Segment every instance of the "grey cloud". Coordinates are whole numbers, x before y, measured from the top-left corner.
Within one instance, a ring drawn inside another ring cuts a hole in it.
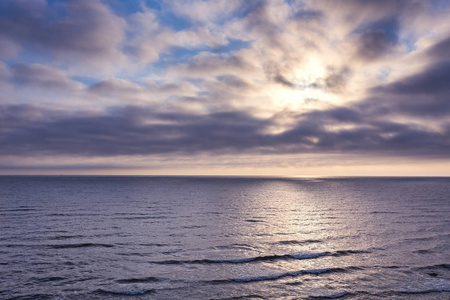
[[[309,151],[317,153],[327,153],[331,152],[348,153],[364,153],[365,155],[394,156],[435,157],[449,157],[450,143],[448,141],[448,134],[438,133],[428,130],[424,128],[420,129],[413,125],[398,124],[394,124],[395,126],[388,122],[367,122],[355,123],[355,127],[351,129],[327,130],[322,127],[320,123],[326,121],[325,114],[321,118],[318,124],[308,118],[298,123],[295,128],[281,135],[284,141],[283,148],[288,148],[290,152]]]
[[[49,56],[63,62],[81,62],[86,65],[93,64],[98,67],[100,62],[104,63],[110,60],[118,60],[122,58],[119,48],[124,37],[125,22],[116,16],[104,5],[100,1],[92,0],[74,0],[53,4],[56,8],[48,7],[45,1],[19,1],[5,0],[0,6],[3,11],[0,17],[0,35],[25,47],[30,51],[35,51],[44,56]],[[62,9],[65,13],[63,18],[57,18],[52,9]]]
[[[447,50],[450,50],[450,42],[449,38],[445,38],[430,47],[417,57],[429,63],[420,72],[408,76],[391,83],[377,86],[371,90],[372,95],[378,98],[373,109],[379,111],[383,110],[387,113],[398,113],[436,119],[440,119],[446,117],[450,112],[450,60]]]
[[[302,20],[300,21],[306,20],[322,18],[323,14],[321,11],[317,10],[300,9],[293,14],[292,19],[297,20]]]
[[[401,13],[400,7],[395,11],[387,12],[387,15],[383,15],[382,17],[371,22],[363,22],[354,32],[354,34],[358,34],[357,45],[357,56],[366,61],[370,61],[378,59],[389,53],[398,41],[399,21]]]
[[[337,108],[330,109],[326,111],[326,119],[334,120],[344,124],[347,123],[352,123],[356,124],[358,123],[362,123],[361,113],[354,109],[350,108],[343,107],[339,107]],[[319,116],[320,118],[322,114],[325,114],[323,112],[319,112]],[[314,116],[314,113],[310,114]]]
[[[89,116],[75,115],[68,115],[57,118],[44,117],[51,112],[34,107],[23,106],[19,107],[8,106],[2,107],[0,122],[1,126],[0,141],[3,146],[0,151],[4,155],[22,155],[43,154],[89,156],[133,155],[178,153],[182,154],[215,153],[225,154],[248,153],[324,153],[339,152],[430,157],[449,157],[450,141],[448,133],[438,132],[411,124],[404,124],[380,120],[377,116],[369,115],[359,107],[349,108],[337,108],[321,111],[315,111],[295,116],[296,122],[292,128],[278,134],[270,134],[266,129],[272,125],[273,120],[257,118],[241,112],[225,112],[206,114],[189,114],[185,112],[159,112],[139,107],[125,107],[112,109],[107,113]],[[355,125],[350,127],[340,128],[339,125]]]
[[[283,85],[290,88],[295,88],[298,86],[293,82],[291,81],[286,78],[281,74],[277,74],[274,78],[274,81]]]
[[[250,72],[254,70],[254,67],[250,64],[242,57],[238,55],[218,55],[206,53],[201,53],[185,63],[170,67],[168,73],[178,75],[184,77],[191,77],[193,78],[207,76],[241,75],[246,72]]]
[[[17,56],[17,55],[20,50],[20,46],[12,40],[5,37],[0,36],[0,59],[4,59],[13,58]]]
[[[339,92],[343,90],[346,86],[348,81],[351,76],[351,71],[348,67],[344,67],[338,70],[331,70],[324,80],[324,83],[325,87],[331,91],[335,92]]]
[[[357,56],[364,60],[369,61],[377,59],[388,53],[391,48],[391,45],[385,32],[381,30],[372,30],[365,32],[360,35],[358,41],[358,45]]]
[[[383,17],[395,15],[401,12],[404,8],[415,4],[408,0],[394,0],[396,1],[388,0],[337,0],[333,1],[323,0],[313,0],[309,3],[314,6],[318,6],[320,8],[325,8],[332,13],[338,13],[344,17],[343,22],[352,22],[357,26],[359,25],[358,21],[361,16],[367,22],[372,22]]]
[[[102,94],[112,94],[121,93],[119,94],[128,93],[139,92],[141,88],[137,85],[127,81],[120,79],[111,79],[107,80],[103,80],[99,82],[92,85],[89,89],[94,92]]]
[[[308,88],[315,89],[322,89],[337,93],[341,91],[346,87],[348,79],[350,78],[351,72],[347,67],[343,67],[342,69],[336,70],[331,69],[328,74],[321,78],[316,78],[315,82],[309,83],[302,83],[297,81],[291,80],[287,78],[279,71],[274,74],[272,80],[277,83],[289,88],[300,89],[304,89]],[[269,77],[271,76],[271,72],[267,72]]]
[[[408,94],[412,95],[417,94],[424,94],[435,95],[444,92],[450,92],[450,60],[446,62],[441,62],[433,65],[419,74],[416,74],[388,85],[379,89],[397,94]]]
[[[248,88],[250,88],[250,84],[241,78],[238,77],[233,75],[226,75],[224,76],[220,76],[218,77],[219,81],[223,83],[229,88],[235,88],[240,90],[244,90]]]
[[[165,153],[182,152],[186,153],[213,150],[247,148],[246,144],[250,144],[250,137],[258,135],[263,122],[238,112],[220,113],[209,115],[191,115],[179,113],[155,113],[141,108],[131,107],[112,110],[109,114],[96,116],[63,118],[53,121],[36,121],[24,120],[11,111],[20,110],[24,116],[32,113],[33,109],[28,107],[7,107],[3,109],[1,122],[9,129],[1,133],[1,137],[3,154],[9,153],[26,154],[32,148],[41,153],[53,153],[81,155],[104,155]],[[145,125],[147,120],[155,121],[163,120],[162,124]],[[19,124],[22,120],[24,126],[11,128],[8,124]]]
[[[233,14],[240,11],[246,11],[248,7],[254,5],[255,0],[249,1],[236,0],[231,2],[226,0],[213,0],[215,1],[203,0],[199,1],[193,0],[181,1],[165,0],[162,2],[163,10],[167,10],[186,20],[196,25],[208,24],[222,22],[228,18],[233,17]]]
[[[16,84],[23,85],[45,89],[68,90],[75,90],[80,89],[84,86],[80,83],[70,79],[64,72],[45,65],[34,64],[30,65],[21,63],[19,64],[13,65],[10,69],[11,78],[12,82]]]
[[[246,24],[246,29],[249,31],[254,31],[265,46],[276,49],[277,48],[282,49],[286,48],[280,37],[283,30],[280,25],[275,22],[270,17],[269,6],[270,2],[264,1],[258,1],[249,14],[245,20]]]
[[[435,44],[426,51],[427,56],[433,60],[435,61],[438,60],[448,60],[450,59],[449,55],[450,51],[450,36],[449,36]]]
[[[101,81],[89,87],[89,91],[95,94],[108,97],[116,97],[123,100],[131,99],[142,100],[151,100],[160,97],[167,97],[172,95],[180,97],[183,96],[195,95],[197,93],[197,89],[191,84],[186,82],[176,83],[171,82],[158,84],[154,83],[135,83],[121,79],[110,79]]]
[[[372,105],[379,111],[384,110],[389,114],[398,113],[436,119],[447,117],[450,112],[450,84],[450,61],[434,64],[420,73],[405,78],[389,84],[376,87],[372,91],[373,95],[378,96],[379,100]]]
[[[0,82],[9,79],[10,75],[10,71],[8,67],[4,64],[1,61],[0,63]]]

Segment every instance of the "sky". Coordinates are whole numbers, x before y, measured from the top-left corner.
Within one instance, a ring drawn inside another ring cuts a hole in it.
[[[433,0],[313,0],[226,0],[151,0],[134,1],[114,0],[1,0],[0,5],[0,174],[209,175],[350,176],[450,176],[450,2]]]

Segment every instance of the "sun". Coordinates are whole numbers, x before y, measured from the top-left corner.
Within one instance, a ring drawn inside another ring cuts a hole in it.
[[[279,110],[286,109],[299,112],[315,109],[320,109],[330,105],[332,103],[336,104],[341,101],[337,95],[328,89],[326,79],[329,73],[325,62],[317,56],[312,56],[302,62],[297,66],[293,67],[291,71],[287,71],[281,75],[285,82],[276,82],[268,86],[266,90],[267,96],[271,98],[273,110]]]

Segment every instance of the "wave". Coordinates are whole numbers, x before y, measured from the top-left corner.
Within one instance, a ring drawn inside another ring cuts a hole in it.
[[[445,287],[447,288],[438,288],[422,290],[414,290],[404,291],[400,291],[397,293],[404,294],[424,294],[437,293],[446,292],[450,292],[450,287]]]
[[[4,245],[4,247],[11,248],[40,248],[42,247],[56,249],[78,248],[90,247],[94,247],[111,248],[115,246],[111,244],[93,243],[77,243],[75,244],[8,244]]]
[[[313,259],[325,256],[331,256],[336,257],[348,255],[366,253],[370,253],[370,251],[360,250],[341,250],[333,252],[304,253],[290,254],[274,255],[251,257],[247,258],[229,259],[218,260],[212,259],[179,260],[150,261],[149,263],[156,264],[165,264],[169,265],[180,264],[234,264],[249,263],[265,261],[288,260],[296,260]]]
[[[167,244],[155,243],[140,243],[142,244],[138,244],[138,246],[151,247],[162,247],[171,246],[171,244]],[[177,245],[178,247],[178,244]]]
[[[39,282],[45,282],[60,281],[68,279],[63,277],[59,277],[53,276],[55,277],[50,277],[40,278],[36,280]]]
[[[289,240],[279,241],[274,244],[287,245],[303,245],[313,243],[320,243],[324,241],[320,240],[316,240],[311,239],[307,240]]]
[[[47,216],[55,216],[68,217],[77,216],[77,214],[65,213],[49,213],[51,214],[47,214]],[[80,215],[79,213],[78,216]]]
[[[32,294],[30,295],[18,296],[11,298],[7,298],[10,300],[46,300],[53,299],[55,298],[53,294]]]
[[[443,269],[450,270],[450,264],[440,264],[436,265],[433,265],[421,267],[416,268],[417,270],[421,270],[438,269]]]
[[[375,265],[371,267],[374,268],[389,269],[399,269],[403,268],[402,266],[392,265],[385,266],[379,265]]]
[[[365,250],[340,250],[330,253],[328,253],[329,256],[333,256],[336,257],[349,255],[354,254],[367,254],[371,253],[371,251]]]
[[[255,247],[252,246],[248,244],[236,243],[232,244],[226,245],[221,245],[212,247],[210,248],[216,249],[220,249],[224,250],[231,249],[238,249],[251,250],[255,250]]]
[[[425,254],[432,253],[433,251],[429,249],[418,249],[420,250],[416,250],[411,253],[415,253],[420,254]]]
[[[4,209],[0,211],[9,212],[20,212],[35,211],[39,209],[29,208],[17,208],[13,209]]]
[[[433,287],[435,288],[426,289],[420,290],[422,289],[412,290],[395,290],[385,291],[377,293],[375,292],[359,291],[354,293],[353,295],[360,296],[365,296],[363,299],[367,298],[367,296],[372,296],[384,298],[391,298],[397,296],[402,297],[402,298],[406,295],[422,295],[433,294],[446,293],[446,296],[450,291],[450,287],[438,288],[440,287]],[[444,298],[440,298],[438,299],[442,299]]]
[[[343,291],[345,292],[342,292],[334,294],[314,295],[310,296],[307,298],[305,299],[335,299],[351,295],[353,294]]]
[[[132,220],[147,220],[162,219],[166,219],[169,217],[163,216],[135,216],[131,217],[123,217],[117,218],[115,219]]]
[[[47,245],[51,248],[56,249],[78,248],[94,247],[98,247],[109,248],[113,247],[115,246],[110,244],[92,243],[79,243],[77,244],[65,244]]]
[[[166,216],[167,215],[162,216],[146,215],[140,216],[142,215],[137,215],[135,216],[118,216],[114,217],[114,219],[125,220],[157,220],[170,219],[174,217]]]
[[[61,235],[59,236],[49,237],[46,239],[51,240],[63,240],[68,239],[83,238],[86,236],[82,235]]]
[[[111,290],[100,289],[96,290],[96,293],[106,294],[115,295],[141,295],[151,293],[155,291],[152,289],[143,290],[127,291],[119,291]]]
[[[449,238],[450,236],[450,234],[437,234],[439,235],[429,236],[421,237],[409,238],[403,239],[406,241],[430,241],[441,238]]]
[[[237,296],[233,297],[225,298],[216,299],[219,300],[230,300],[247,299],[267,299],[264,297],[259,295],[253,294],[249,295]]]
[[[418,271],[422,271],[426,273],[428,275],[432,277],[437,277],[443,274],[444,273],[448,273],[450,270],[450,264],[441,264],[437,265],[433,265],[421,267],[414,268],[414,270]]]
[[[280,279],[287,277],[294,277],[304,275],[318,275],[328,273],[344,273],[355,270],[361,270],[357,267],[347,267],[345,268],[328,268],[322,269],[302,270],[296,271],[277,274],[265,276],[252,277],[244,278],[237,278],[221,280],[214,280],[211,282],[217,284],[228,283],[245,283],[259,281],[272,281]]]
[[[327,252],[322,252],[320,253],[303,253],[295,254],[275,255],[261,256],[245,258],[237,259],[229,259],[219,260],[209,259],[187,260],[173,260],[157,261],[149,262],[155,264],[236,264],[256,262],[264,261],[285,260],[295,259],[297,260],[308,259],[312,259],[327,255]]]
[[[133,283],[141,283],[156,282],[161,280],[155,277],[143,277],[141,278],[136,278],[120,279],[115,281],[118,283],[126,284]]]
[[[400,214],[399,212],[391,211],[372,211],[374,212],[370,212],[370,214]]]

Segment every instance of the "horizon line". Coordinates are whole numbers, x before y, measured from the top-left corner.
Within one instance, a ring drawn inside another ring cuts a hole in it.
[[[128,174],[0,174],[0,177],[164,177],[168,178],[173,177],[198,177],[202,178],[206,177],[215,178],[269,178],[301,179],[314,178],[320,179],[333,178],[450,178],[450,175],[378,175],[242,175],[216,174],[212,175],[204,174],[173,174],[169,175],[141,174],[132,175]]]

